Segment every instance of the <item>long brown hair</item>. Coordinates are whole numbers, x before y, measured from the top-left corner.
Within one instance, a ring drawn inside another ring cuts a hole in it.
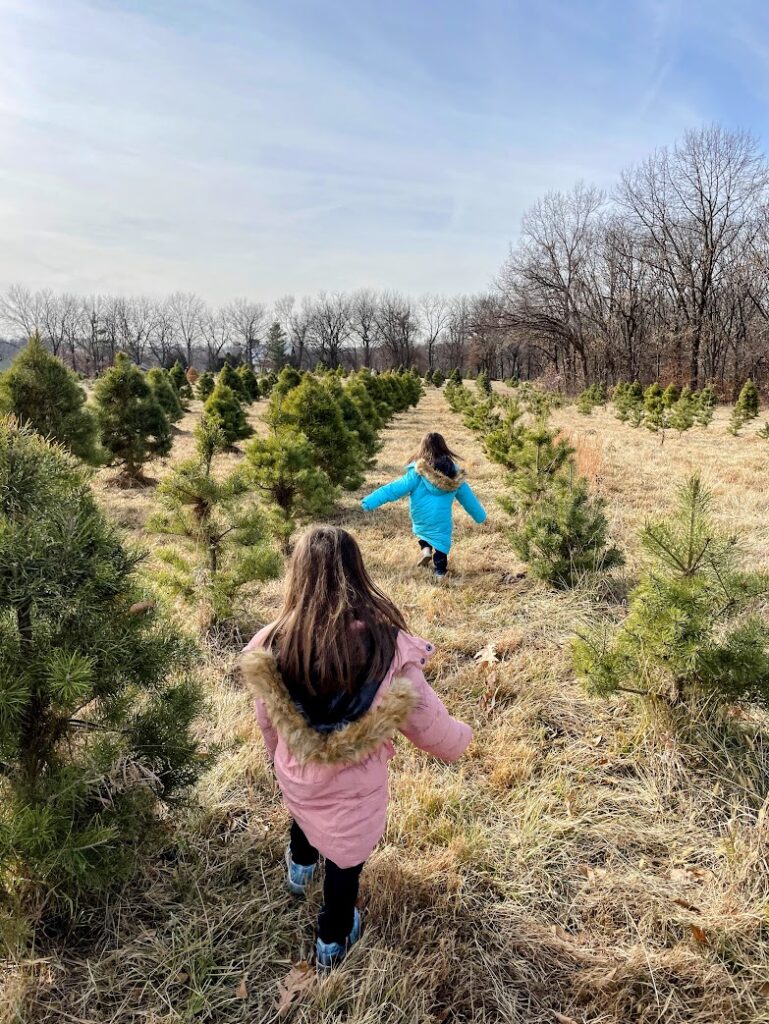
[[[458,454],[452,451],[448,446],[444,438],[440,433],[434,432],[428,432],[422,439],[419,446],[414,454],[410,457],[409,462],[415,462],[421,459],[426,460],[430,465],[435,466],[436,462],[440,457],[445,456],[453,460],[457,460],[461,458]]]
[[[401,613],[371,579],[364,565],[360,549],[354,538],[341,527],[317,526],[306,531],[299,540],[289,563],[283,607],[267,641],[275,652],[280,672],[287,681],[301,682],[311,695],[330,694],[341,691],[353,692],[366,661],[366,647],[371,650],[367,673],[371,679],[384,677],[391,663],[398,630],[406,630],[406,623]],[[365,630],[354,627],[356,621],[363,622]]]

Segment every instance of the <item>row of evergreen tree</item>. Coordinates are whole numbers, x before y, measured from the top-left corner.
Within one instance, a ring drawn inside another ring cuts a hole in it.
[[[202,377],[183,369],[143,371],[123,357],[95,383],[92,407],[74,375],[34,339],[0,381],[5,416],[0,417],[0,941],[21,937],[20,924],[34,925],[42,913],[71,911],[82,895],[128,877],[142,854],[164,831],[157,809],[170,806],[209,763],[195,738],[194,722],[204,709],[204,696],[195,670],[197,643],[165,610],[159,594],[168,590],[196,611],[202,631],[228,624],[247,585],[277,574],[295,524],[328,514],[341,489],[356,488],[379,447],[378,432],[393,414],[418,402],[422,382],[411,373],[301,374],[290,368],[259,384],[259,395],[270,394],[264,413],[266,435],[254,438],[233,471],[217,460],[247,431],[232,426],[245,420],[245,405],[257,395],[247,374],[225,368],[207,398],[196,431],[196,452],[158,485],[159,509],[148,526],[172,540],[162,551],[163,572],[152,574],[158,593],[139,569],[144,556],[125,542],[93,497],[88,463],[114,458],[132,473],[139,473],[147,454],[170,450],[170,424],[178,419]]]
[[[509,534],[513,549],[529,566],[535,576],[559,586],[572,586],[586,574],[609,569],[623,562],[620,551],[610,544],[603,499],[591,494],[587,480],[577,473],[573,449],[549,422],[552,401],[548,395],[522,385],[514,398],[495,393],[479,376],[476,396],[459,381],[449,380],[445,392],[450,407],[463,415],[466,425],[479,434],[487,457],[508,469],[508,494],[499,501],[514,523]],[[524,422],[525,409],[529,419]]]
[[[687,729],[698,719],[726,721],[721,712],[736,705],[769,707],[769,626],[763,609],[769,584],[766,575],[743,567],[744,561],[737,536],[717,524],[710,494],[696,474],[681,486],[673,514],[645,523],[640,538],[646,560],[639,579],[627,597],[627,615],[619,625],[605,620],[587,629],[571,643],[574,669],[589,691],[604,696],[625,692],[645,699],[653,710],[662,711],[666,722]],[[608,545],[603,502],[589,495],[586,481],[576,475],[570,446],[548,425],[547,410],[554,400],[548,394],[524,399],[532,424],[522,426],[520,397],[473,395],[458,382],[449,382],[445,392],[452,409],[463,414],[466,424],[480,433],[487,456],[508,469],[510,494],[500,501],[513,518],[512,545],[538,577],[561,585],[577,583],[586,573],[622,564],[622,553]],[[737,404],[741,414],[754,418],[758,411],[754,390],[747,386]],[[681,398],[668,395],[669,409]]]

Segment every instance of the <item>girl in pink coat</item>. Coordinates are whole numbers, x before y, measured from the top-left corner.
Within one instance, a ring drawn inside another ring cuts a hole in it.
[[[311,529],[299,541],[290,562],[283,608],[277,620],[257,633],[245,649],[241,661],[243,675],[256,697],[256,713],[285,803],[293,819],[286,856],[288,888],[303,895],[321,856],[325,858],[324,903],[319,916],[315,959],[322,970],[337,964],[360,936],[360,917],[356,906],[361,868],[384,833],[388,802],[388,762],[395,754],[393,738],[398,731],[420,748],[449,763],[459,758],[472,739],[471,727],[452,718],[425,679],[424,670],[434,652],[433,645],[408,633],[402,614],[375,585],[365,569],[359,547],[351,535],[341,528],[324,526]]]

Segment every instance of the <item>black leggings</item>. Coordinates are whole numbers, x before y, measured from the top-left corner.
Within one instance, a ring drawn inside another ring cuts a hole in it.
[[[441,552],[434,548],[426,541],[419,539],[420,549],[426,547],[430,549],[433,554],[433,563],[436,570],[440,572],[446,572],[448,560],[448,554]]]
[[[364,863],[348,868],[340,868],[326,857],[324,887],[324,904],[318,917],[318,933],[321,940],[327,943],[335,942],[344,945],[352,929],[354,921],[354,910],[359,890],[359,880]],[[320,853],[310,844],[299,825],[294,821],[291,826],[290,841],[291,857],[296,864],[305,866],[317,863]]]

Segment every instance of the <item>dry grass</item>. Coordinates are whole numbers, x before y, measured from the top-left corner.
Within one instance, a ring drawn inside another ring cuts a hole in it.
[[[349,495],[338,518],[358,535],[376,579],[407,613],[414,630],[437,643],[431,681],[453,711],[473,724],[477,739],[460,765],[445,768],[403,743],[393,769],[391,817],[386,837],[363,873],[368,930],[344,968],[309,990],[291,1018],[307,1024],[437,1024],[444,1021],[710,1024],[769,1020],[769,951],[767,947],[767,753],[758,739],[742,750],[713,735],[688,744],[644,723],[637,706],[588,699],[570,674],[566,645],[569,635],[596,607],[590,593],[555,593],[523,577],[506,544],[504,515],[493,507],[502,475],[479,454],[477,443],[432,389],[418,409],[397,418],[370,482],[374,486],[399,472],[419,433],[438,426],[465,457],[474,486],[493,514],[483,529],[459,517],[451,579],[440,589],[414,564],[416,552],[403,503],[364,518]],[[21,963],[5,964],[1,1024],[41,1022],[266,1022],[274,1020],[277,983],[310,948],[318,892],[302,905],[283,892],[281,862],[287,826],[244,697],[230,682],[231,655],[213,655],[203,667],[213,701],[204,736],[230,748],[198,788],[197,801],[169,831],[167,848],[136,882],[84,919],[68,938],[46,944]],[[597,412],[587,419],[565,409],[556,418],[578,448],[581,467],[606,496],[616,535],[630,552],[628,575],[637,570],[636,528],[646,516],[669,507],[675,482],[701,467],[714,490],[723,520],[744,532],[751,557],[768,569],[764,505],[767,442],[727,436],[722,415],[708,430],[660,439]],[[124,526],[141,538],[153,491],[117,492],[100,479],[98,493]],[[254,628],[274,611],[280,586],[269,584],[249,605]],[[502,660],[484,668],[472,656],[493,641]],[[178,437],[174,460],[191,448],[189,434]]]

